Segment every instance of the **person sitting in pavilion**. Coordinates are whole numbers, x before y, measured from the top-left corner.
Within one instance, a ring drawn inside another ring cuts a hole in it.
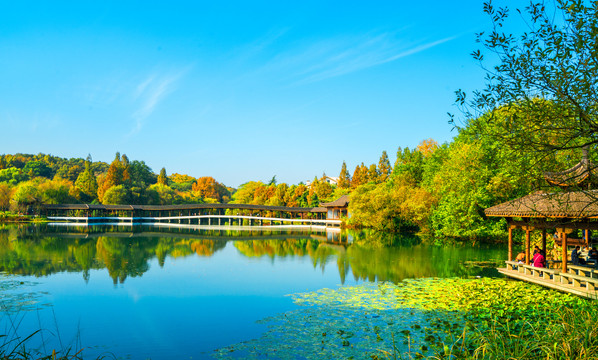
[[[525,262],[526,255],[524,251],[521,251],[517,256],[515,260],[516,261],[522,264]]]
[[[540,250],[539,246],[536,245],[534,248],[534,250],[532,258],[532,260],[534,256],[535,258],[535,255],[541,252],[541,248]]]
[[[574,266],[575,265],[583,265],[585,264],[585,260],[579,257],[580,246],[577,246],[572,250],[571,255],[571,260]]]
[[[534,253],[535,252],[532,262],[532,263],[534,267],[545,267],[545,257],[543,251],[538,248],[537,252],[535,249]]]

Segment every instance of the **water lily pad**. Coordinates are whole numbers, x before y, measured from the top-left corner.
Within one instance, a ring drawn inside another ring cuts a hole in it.
[[[386,283],[370,283],[291,295],[299,309],[262,320],[269,328],[261,338],[229,346],[215,352],[214,357],[222,359],[246,358],[251,359],[331,359],[352,358],[359,359],[382,358],[390,354],[400,353],[405,358],[419,358],[434,354],[444,353],[447,347],[452,354],[462,334],[472,328],[482,329],[499,315],[517,324],[518,320],[527,321],[527,316],[542,315],[541,319],[546,320],[552,306],[566,304],[574,305],[584,301],[576,297],[520,282],[503,279],[429,279],[406,280],[398,284]],[[460,351],[467,351],[466,345],[462,342]],[[543,300],[540,304],[537,300],[540,295]]]

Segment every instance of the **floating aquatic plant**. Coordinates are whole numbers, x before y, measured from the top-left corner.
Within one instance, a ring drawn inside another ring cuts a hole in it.
[[[429,279],[407,280],[396,285],[388,283],[370,283],[291,295],[299,309],[262,320],[269,327],[261,338],[219,349],[214,355],[219,358],[277,359],[320,359],[327,358],[344,359],[421,358],[434,355],[436,359],[454,356],[461,358],[472,356],[480,349],[480,335],[488,331],[498,332],[499,327],[507,323],[509,334],[537,339],[532,333],[538,329],[538,324],[558,320],[559,314],[554,310],[562,307],[571,308],[587,306],[588,301],[577,297],[521,282],[499,279]]]
[[[45,293],[37,291],[29,291],[29,288],[36,285],[38,283],[27,281],[22,281],[11,275],[0,273],[0,313],[10,313],[33,310],[37,308],[40,304],[41,299]]]

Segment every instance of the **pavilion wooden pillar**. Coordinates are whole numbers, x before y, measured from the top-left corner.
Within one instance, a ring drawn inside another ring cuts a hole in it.
[[[567,271],[567,235],[564,231],[562,234],[561,232],[562,254],[562,272],[566,273]]]
[[[526,265],[530,265],[530,230],[528,229],[524,230],[526,231]]]
[[[589,246],[589,229],[585,229],[584,233],[585,235],[585,245],[588,246]]]
[[[508,261],[513,261],[513,229],[510,227],[509,226],[508,233]]]
[[[546,243],[547,241],[546,236],[547,234],[546,229],[543,229],[542,232],[542,247],[543,255],[545,258],[545,260],[547,255],[546,248]]]

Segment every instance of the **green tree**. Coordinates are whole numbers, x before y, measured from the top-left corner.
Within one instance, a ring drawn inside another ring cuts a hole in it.
[[[379,184],[369,183],[352,192],[349,207],[349,211],[352,217],[347,221],[352,226],[373,228],[377,230],[397,232],[407,230],[416,230],[416,225],[412,222],[403,214],[402,205],[407,198],[408,194],[406,187],[394,189],[386,183]]]
[[[256,181],[251,181],[240,185],[236,192],[232,195],[232,203],[245,204],[252,204],[254,199],[254,195],[257,189],[265,185],[260,181],[254,182]]]
[[[276,175],[274,175],[267,185],[269,186],[271,185],[275,185],[277,184]]]
[[[129,193],[124,185],[116,185],[109,188],[105,193],[102,200],[102,204],[109,205],[121,205],[128,204],[130,201],[129,197]]]
[[[296,207],[308,207],[308,203],[307,198],[309,193],[309,189],[302,183],[298,185],[293,185],[288,188],[287,193],[285,197],[287,200],[287,206]]]
[[[75,182],[75,186],[80,189],[83,195],[82,200],[86,202],[91,202],[96,199],[97,199],[98,185],[96,178],[91,167],[92,163],[91,155],[87,155],[89,156],[85,162],[85,169],[77,178]]]
[[[197,179],[188,175],[182,175],[177,173],[173,173],[168,178],[169,186],[173,189],[180,192],[188,192],[192,191],[192,187],[194,183],[195,183]]]
[[[383,151],[378,163],[379,181],[382,182],[386,181],[390,175],[392,171],[391,165],[386,151]]]
[[[289,188],[287,184],[286,183],[283,183],[276,185],[275,193],[270,197],[266,203],[266,205],[277,206],[286,206],[286,196]]]
[[[319,200],[325,202],[333,200],[331,197],[334,191],[334,186],[327,181],[327,176],[324,174],[319,180],[311,185]]]
[[[32,178],[37,177],[44,177],[49,178],[53,178],[52,169],[46,165],[43,161],[28,161],[23,168],[23,172],[27,174]]]
[[[74,199],[70,195],[70,191],[72,184],[66,180],[60,180],[51,180],[42,182],[38,187],[39,194],[41,198],[41,202],[44,204],[57,204],[72,203]]]
[[[423,177],[423,170],[424,158],[422,153],[416,150],[412,151],[408,148],[403,149],[399,147],[397,153],[397,159],[392,173],[393,181],[399,181],[410,184],[413,186],[417,186],[421,181]]]
[[[167,176],[165,168],[163,167],[160,171],[160,173],[157,179],[157,183],[163,185],[168,185],[167,182]]]
[[[34,180],[30,180],[25,182],[19,183],[12,195],[10,203],[11,203],[11,210],[21,213],[27,213],[28,208],[35,208],[40,205],[42,200],[39,191],[39,182]]]
[[[152,204],[157,205],[167,205],[174,204],[180,201],[178,196],[175,191],[168,186],[162,184],[159,182],[148,187],[148,197]],[[155,192],[155,196],[153,196],[152,192]]]
[[[78,158],[72,158],[67,161],[63,159],[56,160],[55,166],[57,170],[54,176],[59,178],[68,180],[74,183],[80,175],[85,169],[85,160]],[[87,158],[91,159],[90,154]]]
[[[28,175],[23,173],[21,170],[13,166],[0,170],[0,182],[6,182],[12,185],[15,185],[21,182],[25,181],[29,179]]]
[[[598,143],[598,38],[598,6],[596,2],[572,0],[556,0],[555,2],[533,1],[520,13],[525,21],[525,30],[518,32],[508,32],[510,11],[507,7],[497,8],[490,2],[484,3],[484,11],[492,21],[492,30],[478,34],[478,42],[483,45],[485,51],[475,50],[472,56],[483,64],[497,64],[486,69],[486,85],[483,89],[474,91],[471,101],[462,90],[457,92],[457,102],[465,115],[466,123],[486,114],[485,122],[478,122],[478,132],[496,138],[504,145],[516,151],[531,149],[540,153],[551,154],[558,150],[568,150]],[[499,112],[505,108],[517,111],[508,111],[509,117],[504,119]]]
[[[432,218],[433,228],[436,235],[443,238],[464,238],[477,239],[498,235],[505,230],[503,225],[489,229],[483,211],[490,204],[491,196],[486,187],[492,176],[493,171],[489,166],[479,166],[486,161],[479,145],[459,142],[453,144],[447,161],[436,176],[437,192],[440,196],[439,204],[435,210]]]
[[[123,155],[123,163],[122,165],[124,169],[123,172],[124,184],[127,185],[127,171],[130,178],[130,186],[138,187],[144,189],[150,185],[157,183],[157,177],[152,170],[144,161],[140,161],[136,160],[129,162],[125,155]],[[124,162],[126,158],[127,162]]]

